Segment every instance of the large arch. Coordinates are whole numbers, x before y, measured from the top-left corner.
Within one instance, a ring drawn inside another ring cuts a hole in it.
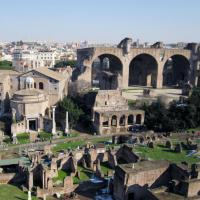
[[[121,61],[117,56],[110,54],[101,54],[95,59],[94,60],[92,64],[92,74],[91,72],[92,87],[97,87],[101,89],[107,90],[118,89],[116,88],[121,88],[122,84],[122,77],[123,69],[123,65]]]
[[[181,87],[184,83],[187,83],[190,79],[190,63],[188,59],[185,56],[177,54],[170,57],[166,62],[163,69],[163,86],[170,87],[177,86]]]
[[[140,54],[135,57],[134,57],[130,63],[129,68],[129,86],[133,86],[136,85],[141,86],[156,87],[157,85],[157,78],[158,64],[156,60],[152,55],[148,54]]]

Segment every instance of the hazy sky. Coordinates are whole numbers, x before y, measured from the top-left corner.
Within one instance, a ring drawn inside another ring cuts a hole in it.
[[[148,41],[152,42],[156,41],[173,42],[181,41],[190,42],[200,42],[200,0],[0,0],[0,41],[27,40],[67,41],[81,41],[86,40],[99,43],[106,42],[116,43],[124,37],[131,37],[135,39],[139,38],[142,41]]]

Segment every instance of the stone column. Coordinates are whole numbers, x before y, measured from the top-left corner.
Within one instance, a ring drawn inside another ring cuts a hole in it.
[[[28,187],[29,191],[31,191],[33,186],[33,172],[29,171],[28,174]]]
[[[137,115],[133,115],[133,125],[136,124],[136,119]]]
[[[31,195],[31,191],[28,191],[28,200],[32,200]]]
[[[145,124],[144,123],[145,117],[142,113],[141,118],[141,125]]]
[[[25,119],[26,129],[26,133],[29,133],[29,121],[26,117]]]
[[[66,116],[65,129],[65,134],[69,134],[69,128],[68,115],[68,111],[66,111]]]
[[[39,133],[40,131],[40,118],[37,118],[36,121],[36,128]]]
[[[56,106],[52,106],[52,134],[55,135],[56,133],[56,128],[55,115],[55,110]]]
[[[197,86],[198,86],[198,76],[195,76],[195,81],[194,85]]]

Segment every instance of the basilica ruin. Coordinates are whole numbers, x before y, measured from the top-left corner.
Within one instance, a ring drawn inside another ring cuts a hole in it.
[[[80,49],[77,51],[78,67],[76,74],[76,80],[86,82],[89,87],[97,87],[106,90],[110,90],[119,88],[124,89],[134,86],[144,86],[156,88],[171,87],[182,87],[183,84],[188,83],[192,84],[194,86],[199,86],[200,82],[199,72],[200,54],[200,49],[198,44],[191,43],[184,49],[172,49],[166,48],[160,43],[156,43],[156,44],[146,48],[132,47],[132,39],[128,38],[124,38],[117,47],[96,47]]]

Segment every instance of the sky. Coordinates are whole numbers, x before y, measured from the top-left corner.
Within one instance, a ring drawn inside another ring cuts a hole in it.
[[[117,43],[125,37],[132,37],[134,40],[139,39],[144,42],[150,42],[163,41],[167,43],[174,42],[200,42],[200,0],[0,0],[0,41],[15,41],[19,40],[28,41],[54,41],[63,42],[82,41],[86,40],[92,43]]]

